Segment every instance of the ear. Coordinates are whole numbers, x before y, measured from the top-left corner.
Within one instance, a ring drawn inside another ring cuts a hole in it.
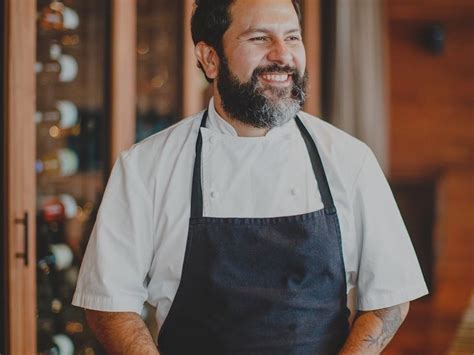
[[[202,41],[196,44],[194,52],[197,59],[201,65],[206,75],[210,79],[214,79],[218,76],[219,62],[219,58],[214,48]]]

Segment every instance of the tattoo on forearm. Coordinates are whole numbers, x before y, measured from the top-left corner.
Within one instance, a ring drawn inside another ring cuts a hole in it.
[[[384,347],[390,340],[394,335],[402,322],[402,314],[400,306],[395,306],[384,309],[375,311],[372,313],[381,320],[382,324],[382,330],[377,336],[369,335],[363,340],[371,346],[378,347]]]

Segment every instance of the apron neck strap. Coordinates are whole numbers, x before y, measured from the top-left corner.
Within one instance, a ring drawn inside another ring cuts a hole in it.
[[[295,119],[306,146],[309,155],[314,174],[316,178],[318,185],[319,190],[324,207],[327,210],[335,210],[333,199],[323,165],[315,142],[306,128],[299,117],[297,115]]]
[[[326,210],[335,210],[333,200],[327,179],[319,153],[315,143],[310,134],[298,116],[296,116],[295,120],[305,143],[309,155],[313,170],[316,179],[323,204]],[[198,218],[203,217],[203,201],[201,179],[201,173],[202,139],[201,128],[206,127],[206,123],[208,115],[208,111],[206,110],[203,115],[198,134],[196,145],[196,154],[193,173],[191,203],[191,218]]]
[[[196,218],[203,217],[203,201],[201,179],[201,165],[202,139],[201,128],[206,127],[206,123],[208,115],[208,110],[206,110],[203,115],[200,126],[198,132],[198,136],[195,149],[196,154],[193,173],[192,184],[191,207],[191,218]]]

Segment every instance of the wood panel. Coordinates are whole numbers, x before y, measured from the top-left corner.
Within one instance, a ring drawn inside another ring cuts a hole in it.
[[[320,31],[321,15],[321,4],[320,0],[305,0],[303,4],[304,12],[303,31],[304,41],[306,49],[307,59],[307,68],[309,76],[308,81],[308,96],[305,105],[305,111],[316,116],[321,116],[321,58],[320,54],[321,48],[321,35]]]
[[[391,97],[391,175],[395,178],[416,178],[435,175],[447,167],[470,166],[474,165],[474,122],[473,118],[474,106],[474,67],[471,62],[474,57],[473,35],[474,31],[474,3],[443,1],[437,0],[433,6],[411,5],[407,2],[391,1],[389,7],[390,65]],[[445,48],[443,54],[435,55],[424,46],[424,40],[428,26],[436,22],[440,22],[445,29]]]
[[[36,327],[35,306],[36,302],[35,223],[35,137],[35,126],[33,118],[35,111],[35,76],[34,67],[36,55],[35,45],[36,33],[36,0],[6,0],[7,31],[6,44],[7,48],[6,69],[7,84],[6,89],[6,185],[7,213],[6,211],[8,286],[7,344],[8,354],[36,354]],[[28,243],[24,240],[25,227],[17,222],[28,212]],[[27,264],[16,255],[24,252],[28,244]]]
[[[474,69],[472,65],[474,30],[474,3],[470,0],[417,0],[388,0],[390,82],[391,142],[391,179],[400,182],[429,180],[435,182],[435,219],[432,246],[434,252],[433,289],[429,297],[413,302],[408,318],[385,353],[390,355],[403,354],[445,354],[450,346],[474,286],[472,279],[474,265],[472,236],[474,232],[474,131],[473,109],[474,105]],[[426,45],[427,28],[436,23],[443,25],[445,40],[444,51],[437,55]]]
[[[472,0],[395,0],[389,0],[388,3],[390,7],[390,18],[393,20],[408,20],[413,19],[420,20],[437,21],[441,18],[445,20],[457,20],[461,19],[472,20],[472,9],[474,8],[474,4]]]
[[[474,184],[474,169],[457,169],[443,173],[437,183],[437,196],[436,209],[438,218],[435,225],[434,246],[437,262],[435,270],[435,283],[430,297],[412,302],[411,309],[407,319],[385,353],[389,355],[446,354],[454,339],[456,331],[461,321],[464,311],[469,305],[470,295],[474,288],[472,277],[474,266],[474,260],[472,236],[474,235]]]
[[[136,120],[136,70],[137,6],[135,0],[112,0],[112,31],[111,40],[112,44],[111,49],[111,101],[110,160],[113,164],[121,151],[127,149],[135,142]]]
[[[7,293],[8,289],[7,280],[8,267],[7,260],[7,243],[6,238],[7,234],[6,225],[7,216],[6,193],[6,173],[7,169],[5,164],[6,158],[6,139],[7,139],[5,118],[0,121],[0,146],[4,148],[0,152],[0,230],[0,277],[2,281],[0,284],[0,329],[6,329],[8,309],[7,298]],[[1,28],[0,43],[0,109],[2,117],[6,117],[5,103],[6,77],[6,71],[5,61],[7,52],[6,43],[6,7],[5,2],[0,2],[0,9]],[[0,338],[0,353],[6,353],[6,345],[7,341],[5,332]]]

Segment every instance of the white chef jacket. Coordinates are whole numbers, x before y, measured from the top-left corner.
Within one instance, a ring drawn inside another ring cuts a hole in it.
[[[201,112],[135,145],[120,155],[111,173],[83,261],[73,301],[74,305],[93,310],[141,312],[145,300],[157,308],[156,318],[159,325],[163,324],[174,298],[180,281],[189,224],[192,177],[195,154],[195,145],[202,116]],[[299,116],[315,141],[321,157],[336,207],[341,231],[347,290],[357,288],[357,309],[372,310],[404,303],[426,294],[427,289],[408,234],[388,184],[372,152],[365,144],[327,123],[301,111]],[[305,144],[294,120],[272,129],[264,137],[239,137],[233,127],[218,115],[211,100],[206,128],[201,128],[203,141],[202,156],[203,213],[205,217],[271,217],[303,214],[324,208]]]

